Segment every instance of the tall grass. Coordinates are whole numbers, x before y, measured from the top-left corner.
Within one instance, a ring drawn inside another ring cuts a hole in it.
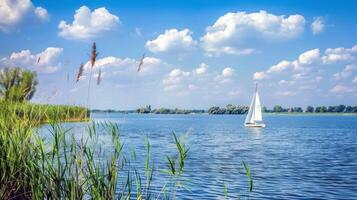
[[[10,103],[2,102],[0,108],[0,199],[176,199],[177,188],[186,189],[183,177],[185,170],[186,160],[189,154],[189,149],[177,135],[173,133],[173,139],[177,150],[167,157],[167,169],[156,169],[151,163],[151,145],[147,138],[146,143],[146,156],[144,163],[139,163],[143,168],[137,168],[131,165],[131,159],[136,160],[137,155],[134,149],[132,156],[124,153],[118,125],[109,122],[101,123],[88,123],[82,132],[64,126],[59,122],[72,117],[76,117],[85,111],[87,117],[87,110],[79,107],[69,107]],[[51,136],[48,140],[41,138],[39,124],[43,122],[50,122],[48,130]],[[109,145],[112,149],[104,151],[98,140],[105,136],[109,136],[112,140],[104,145]],[[249,191],[253,190],[253,183],[249,167],[243,162],[249,184]],[[225,186],[222,196],[227,197],[228,187]],[[156,179],[161,181],[153,183]]]
[[[130,160],[126,158],[122,150],[123,146],[120,138],[118,125],[110,123],[93,123],[87,126],[85,130],[88,136],[84,136],[79,140],[75,138],[75,134],[81,134],[71,129],[66,128],[57,122],[51,122],[49,130],[52,136],[49,142],[39,136],[38,124],[29,120],[25,121],[18,117],[17,109],[0,113],[0,199],[116,199],[156,199],[162,197],[161,193],[168,191],[167,187],[163,186],[161,192],[152,192],[152,182],[154,178],[155,169],[150,164],[150,143],[147,141],[147,157],[145,165],[145,172],[142,173],[135,168],[130,166]],[[175,177],[180,175],[175,172],[182,172],[186,156],[182,155],[183,143],[174,135],[173,137],[177,146],[177,159],[172,157],[169,172]],[[95,145],[98,138],[99,129],[101,134],[106,134],[110,136],[112,149],[104,162],[99,158],[102,154],[102,146]],[[173,161],[179,163],[177,166],[172,166]],[[24,109],[25,113],[32,110]],[[31,114],[24,113],[23,117]]]
[[[33,123],[42,123],[54,121],[58,122],[69,121],[79,121],[88,120],[90,115],[89,110],[83,107],[78,106],[58,105],[54,106],[45,104],[36,104],[25,102],[12,102],[0,100],[0,113],[5,117],[5,115],[14,115],[13,118],[17,120],[26,121]]]

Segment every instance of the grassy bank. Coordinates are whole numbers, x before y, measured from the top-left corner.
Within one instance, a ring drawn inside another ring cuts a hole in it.
[[[174,141],[177,147],[177,152],[173,156],[169,155],[167,158],[170,164],[166,172],[169,178],[168,184],[162,185],[161,192],[152,192],[151,182],[157,174],[151,165],[150,152],[150,143],[147,141],[147,154],[146,163],[142,163],[146,170],[142,172],[130,166],[130,160],[137,158],[122,153],[122,146],[117,125],[109,123],[87,125],[85,132],[87,137],[78,140],[74,139],[74,134],[82,134],[63,127],[57,120],[67,120],[81,115],[84,110],[78,107],[69,107],[47,106],[28,104],[6,104],[2,101],[0,116],[0,199],[122,199],[148,199],[161,198],[169,194],[174,194],[180,177],[184,170],[184,165],[188,150],[178,137],[174,136]],[[109,135],[112,139],[110,145],[112,149],[108,151],[104,162],[100,160],[103,153],[100,146],[96,145],[99,133],[103,135]],[[39,137],[38,121],[51,121],[50,133],[53,137],[49,142]],[[69,113],[70,118],[63,118]]]
[[[56,105],[38,104],[34,104],[26,102],[20,103],[14,103],[6,101],[0,101],[0,115],[7,115],[10,113],[14,114],[18,120],[31,121],[31,123],[45,123],[54,121],[59,122],[68,122],[81,121],[85,121],[89,119],[90,113],[85,107],[64,105]]]
[[[132,153],[123,154],[123,145],[120,138],[119,128],[117,124],[107,123],[90,123],[84,127],[84,132],[65,127],[59,122],[75,119],[82,116],[84,111],[87,115],[83,117],[88,118],[86,109],[80,107],[25,104],[12,104],[1,101],[0,122],[0,199],[10,200],[8,199],[28,199],[125,199],[175,199],[176,193],[184,188],[186,180],[182,176],[185,172],[185,165],[190,149],[184,144],[182,139],[173,134],[172,144],[176,145],[176,151],[166,156],[167,167],[163,169],[154,169],[151,154],[151,146],[149,140],[146,140],[146,157],[144,162],[134,166],[130,163],[137,163],[137,156],[134,149]],[[39,122],[51,121],[49,131],[52,137],[45,140],[39,136]],[[106,141],[105,146],[109,145],[111,149],[102,150],[102,146],[98,143],[99,137],[110,137],[112,141]],[[253,184],[249,168],[244,165],[249,184],[248,193],[252,188]],[[156,179],[165,180],[153,185]],[[222,188],[222,198],[227,195]],[[82,138],[78,139],[77,135],[82,135]]]

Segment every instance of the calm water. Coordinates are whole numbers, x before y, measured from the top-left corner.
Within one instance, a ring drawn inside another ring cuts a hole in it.
[[[152,146],[152,156],[154,165],[160,170],[166,167],[165,155],[173,155],[175,148],[173,141],[172,132],[185,136],[186,144],[191,147],[185,169],[186,185],[190,190],[179,190],[178,199],[222,199],[225,183],[227,186],[230,197],[236,197],[240,194],[246,194],[247,188],[247,180],[242,165],[243,160],[251,167],[254,184],[253,192],[249,194],[251,199],[357,199],[357,116],[279,115],[265,115],[264,119],[267,125],[266,129],[248,129],[243,126],[244,116],[230,115],[217,116],[205,115],[176,115],[92,114],[95,121],[111,121],[120,124],[122,137],[125,144],[126,151],[130,153],[134,146],[143,166],[145,158],[145,138],[148,137]],[[73,123],[68,126],[78,126],[82,124]]]

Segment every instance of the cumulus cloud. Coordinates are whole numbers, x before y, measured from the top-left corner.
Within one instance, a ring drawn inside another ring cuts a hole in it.
[[[229,77],[233,75],[234,71],[235,70],[229,67],[227,67],[223,69],[222,72],[222,76],[227,77]]]
[[[201,38],[202,46],[207,53],[212,54],[219,54],[223,53],[230,54],[249,54],[254,52],[254,48],[249,43],[245,42],[247,38],[251,38],[265,40],[277,39],[277,40],[294,38],[300,35],[304,31],[305,25],[305,18],[301,15],[292,15],[288,16],[271,14],[265,11],[259,11],[261,12],[248,13],[244,12],[228,13],[222,16],[211,26],[207,27],[205,35]]]
[[[315,35],[319,34],[324,31],[325,27],[325,21],[323,17],[315,17],[314,20],[311,25],[311,29],[313,34]]]
[[[228,96],[232,97],[237,96],[240,94],[240,91],[229,91],[228,94]]]
[[[256,80],[261,80],[267,77],[265,73],[266,72],[260,71],[262,72],[255,72],[253,75],[253,79]]]
[[[333,75],[333,79],[338,80],[347,78],[352,75],[353,72],[356,71],[357,71],[357,65],[351,64],[352,65],[348,65],[340,72],[336,73]]]
[[[55,62],[58,57],[63,51],[63,48],[49,47],[48,48],[44,50],[44,51],[37,54],[32,54],[30,50],[23,50],[19,52],[15,52],[10,55],[10,56],[2,58],[0,61],[1,64],[5,66],[14,67],[22,67],[27,68],[31,70],[34,70],[40,73],[53,73],[59,70],[59,63]]]
[[[326,49],[325,54],[326,55],[322,57],[322,59],[325,64],[329,64],[339,62],[350,61],[355,59],[355,55],[357,52],[357,45],[355,45],[351,48],[345,48],[341,47],[337,48],[330,48]]]
[[[98,69],[102,69],[103,72],[107,72],[108,76],[113,75],[124,74],[137,73],[137,68],[139,64],[139,62],[141,61],[130,58],[120,58],[112,56],[108,56],[97,60],[95,64],[94,68]],[[164,62],[160,59],[153,57],[145,57],[143,61],[143,64],[140,72],[139,75],[144,75],[151,74],[160,70],[160,68],[167,66],[167,63]],[[87,61],[84,66],[85,70],[87,71],[91,68],[91,64],[90,61]]]
[[[59,36],[60,36],[66,39],[75,39],[84,40],[96,37],[100,34],[104,32],[109,31],[116,27],[120,22],[119,17],[110,13],[107,9],[103,7],[95,9],[96,10],[92,11],[86,6],[82,6],[75,12],[74,19],[72,23],[68,23],[63,20],[59,22],[58,28],[60,29]]]
[[[267,72],[269,73],[280,72],[281,72],[287,69],[291,66],[291,62],[284,60],[282,61],[277,64],[270,67]]]
[[[337,50],[330,49],[326,50],[324,57],[320,55],[320,50],[318,49],[313,49],[305,52],[304,52],[297,57],[297,59],[291,61],[285,60],[283,60],[274,65],[273,65],[266,70],[266,72],[257,72],[253,75],[253,79],[257,80],[265,78],[267,74],[276,74],[281,73],[281,72],[290,70],[290,72],[296,73],[291,76],[295,80],[300,80],[304,79],[309,78],[308,72],[312,72],[311,71],[314,66],[318,66],[322,64],[328,64],[324,61],[323,61],[327,54],[331,53],[336,51]],[[352,51],[353,47],[351,50]]]
[[[47,11],[47,10],[42,7],[36,7],[35,11],[34,11],[37,16],[42,20],[47,21],[49,18],[50,17]]]
[[[278,83],[280,85],[292,85],[296,83],[296,81],[281,80],[280,80]]]
[[[342,85],[337,85],[333,87],[330,91],[332,93],[340,94],[349,93],[356,92],[356,88],[354,88]]]
[[[147,41],[146,44],[146,48],[155,53],[162,53],[166,52],[177,53],[187,53],[185,52],[190,51],[196,46],[197,42],[192,38],[192,31],[191,33],[189,29],[184,29],[180,31],[176,29],[169,29],[171,30],[166,30],[164,33],[159,35],[156,39]]]
[[[298,93],[290,91],[289,91],[279,91],[275,93],[279,96],[285,97],[288,96],[294,96]]]
[[[357,83],[357,74],[352,81],[353,83]]]
[[[183,78],[186,77],[190,76],[191,74],[190,72],[184,71],[178,68],[176,68],[172,70],[171,71],[162,81],[162,85],[164,86],[164,91],[172,91],[183,87],[181,83]]]
[[[41,7],[34,8],[33,3],[29,0],[1,0],[0,3],[0,30],[7,32],[20,23],[29,15],[34,15],[40,18],[41,19],[48,19],[48,13],[46,9]]]
[[[199,87],[193,84],[189,84],[188,87],[189,90],[197,90]]]
[[[195,74],[200,75],[205,74],[208,68],[208,65],[204,63],[202,63],[198,66],[199,67],[195,69],[194,72]]]
[[[297,59],[299,65],[310,65],[319,61],[320,59],[320,53],[319,49],[312,49],[314,50],[310,50],[303,53],[298,57],[298,61]]]

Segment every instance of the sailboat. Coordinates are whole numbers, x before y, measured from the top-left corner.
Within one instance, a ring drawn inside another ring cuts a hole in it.
[[[258,85],[256,84],[255,94],[254,95],[251,102],[248,113],[245,120],[245,126],[247,127],[251,127],[264,128],[266,125],[263,123],[262,118],[262,113],[261,109],[260,100],[257,89],[258,89]]]

